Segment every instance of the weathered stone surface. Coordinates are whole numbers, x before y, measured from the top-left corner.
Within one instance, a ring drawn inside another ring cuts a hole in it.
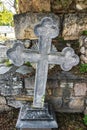
[[[31,76],[28,78],[23,79],[25,80],[25,88],[28,89],[34,89],[35,76]]]
[[[6,53],[8,49],[7,46],[3,45],[0,45],[0,62],[5,61],[3,60],[7,59],[7,57]]]
[[[69,108],[72,109],[79,109],[77,110],[82,109],[83,111],[84,107],[84,99],[81,97],[72,97],[69,103]]]
[[[87,87],[86,83],[76,83],[74,86],[74,90],[75,96],[86,96],[87,88]]]
[[[5,105],[6,104],[6,100],[5,97],[0,96],[0,105]]]
[[[4,74],[0,75],[0,94],[5,96],[12,95],[20,94],[22,91],[22,82],[20,77],[16,75],[15,71],[16,71],[17,68],[13,66],[12,67],[9,71],[10,72],[8,72]]]
[[[26,95],[30,96],[34,96],[34,90],[30,89],[32,90],[28,89],[26,89]]]
[[[12,110],[10,109],[12,108],[6,105],[0,105],[0,112],[8,111]]]
[[[14,99],[16,98],[10,97],[5,98],[7,99],[7,104],[12,107],[17,108],[21,108],[21,107],[23,104],[24,103],[27,101],[18,101]]]
[[[18,73],[23,75],[30,74],[34,71],[32,67],[30,67],[23,65],[24,66],[20,66],[16,71]]]
[[[80,35],[79,41],[80,45],[79,43],[80,49],[80,53],[81,53],[80,57],[81,63],[84,63],[82,64],[87,63],[87,36],[82,35],[81,37]]]
[[[64,19],[63,26],[63,31],[62,36],[63,36],[65,40],[74,40],[79,38],[79,33],[80,35],[83,30],[87,30],[87,14],[86,13],[82,13],[82,16],[79,12],[78,14],[76,13],[72,14],[66,14]]]
[[[87,9],[87,0],[76,0],[76,8],[79,10]]]
[[[41,0],[19,0],[19,4],[18,2],[19,8],[19,13],[22,13],[30,11],[31,12],[49,12],[50,10],[50,0],[43,0],[45,1]]]
[[[62,88],[66,87],[71,88],[73,88],[73,82],[60,82],[60,87]]]
[[[50,100],[48,102],[52,104],[56,112],[60,107],[61,109],[62,103],[62,97],[50,97]]]
[[[56,24],[59,26],[59,17],[56,15],[50,13],[44,14],[46,13],[25,13],[27,14],[22,14],[16,15],[14,16],[15,30],[16,38],[19,39],[37,39],[37,38],[34,33],[34,26],[41,21],[42,18],[48,16],[46,17],[51,17],[55,23]]]
[[[4,74],[10,70],[11,68],[12,67],[1,66],[0,69],[0,74]]]

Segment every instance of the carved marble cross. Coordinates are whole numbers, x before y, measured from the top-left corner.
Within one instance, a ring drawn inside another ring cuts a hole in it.
[[[64,48],[62,52],[52,52],[51,49],[51,44],[52,38],[54,38],[59,34],[59,30],[58,27],[50,17],[46,17],[42,19],[41,23],[37,24],[34,29],[35,34],[39,37],[38,44],[39,49],[36,51],[35,51],[31,49],[25,49],[22,43],[16,43],[12,48],[7,51],[7,54],[8,58],[12,60],[13,64],[17,66],[21,66],[23,63],[27,61],[36,63],[36,72],[34,93],[34,97],[33,106],[36,107],[40,108],[44,106],[44,100],[46,85],[48,70],[48,65],[51,64],[56,64],[60,65],[63,70],[67,71],[71,69],[71,68],[79,63],[79,57],[75,54],[73,49],[69,47]]]

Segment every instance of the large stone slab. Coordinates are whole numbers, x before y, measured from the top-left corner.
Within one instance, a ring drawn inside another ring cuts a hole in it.
[[[49,13],[45,14],[47,13],[26,13],[22,14],[16,15],[14,17],[15,30],[16,38],[19,39],[37,39],[37,38],[34,33],[34,26],[41,21],[42,18],[47,17],[51,17],[55,23],[56,24],[59,26],[59,17],[56,15]]]
[[[41,0],[19,0],[19,5],[18,3],[19,7],[19,13],[22,13],[30,11],[31,13],[31,11],[34,12],[44,12],[42,11],[46,12],[50,11],[50,0],[43,0],[45,1]]]
[[[82,13],[76,13],[74,14],[66,14],[64,19],[63,26],[63,31],[62,36],[63,36],[65,40],[74,40],[79,38],[79,36],[83,30],[87,30],[87,14],[85,13],[80,14]]]

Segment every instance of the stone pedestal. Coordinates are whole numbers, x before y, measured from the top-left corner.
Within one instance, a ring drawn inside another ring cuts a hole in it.
[[[52,111],[52,107],[50,106],[49,108],[47,104],[45,104],[43,108],[34,108],[30,107],[27,103],[27,105],[25,105],[21,108],[18,119],[16,126],[17,129],[20,130],[31,130],[35,129],[38,130],[36,129],[42,130],[46,130],[44,129],[49,130],[51,130],[51,128],[57,128],[58,126],[56,121],[54,112]]]

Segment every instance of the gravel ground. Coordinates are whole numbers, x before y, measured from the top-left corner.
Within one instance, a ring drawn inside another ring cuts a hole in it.
[[[68,113],[70,114],[66,113],[56,113],[57,120],[59,127],[59,128],[53,130],[87,130],[87,126],[84,125],[83,120],[84,115],[82,114],[76,113],[72,114]],[[8,112],[4,112],[0,114],[0,130],[16,130],[15,126],[18,116],[19,111],[18,109],[14,109]]]

